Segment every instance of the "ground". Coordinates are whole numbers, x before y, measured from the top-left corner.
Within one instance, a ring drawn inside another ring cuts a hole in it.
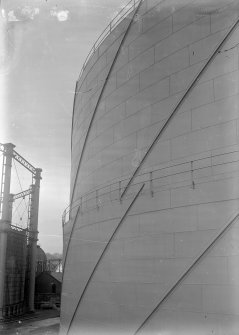
[[[24,317],[20,317],[14,320],[0,324],[0,334],[3,335],[57,335],[59,331],[59,312],[55,310],[41,310],[37,311],[33,314],[29,315],[25,315]]]

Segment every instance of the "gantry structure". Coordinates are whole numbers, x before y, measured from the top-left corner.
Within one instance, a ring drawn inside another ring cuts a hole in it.
[[[37,251],[38,229],[39,196],[41,175],[42,169],[36,168],[18,153],[14,150],[15,146],[13,143],[0,144],[0,150],[3,154],[3,160],[1,181],[0,206],[0,320],[4,318],[4,313],[5,303],[4,298],[5,294],[6,262],[7,240],[8,233],[12,226],[12,205],[15,200],[29,195],[30,201],[28,215],[27,236],[28,245],[29,275],[28,300],[27,305],[30,312],[34,311],[35,274],[36,255]],[[32,177],[32,183],[28,189],[17,194],[10,194],[11,180],[11,175],[12,161],[15,160],[31,173]]]

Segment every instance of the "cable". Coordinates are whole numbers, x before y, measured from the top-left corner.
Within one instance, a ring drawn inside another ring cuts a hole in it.
[[[18,212],[16,213],[20,216],[18,217],[21,218],[21,216],[18,210],[18,209],[20,206],[23,200],[22,198],[20,202],[18,205],[15,209],[12,215],[13,216],[14,216],[16,212]]]
[[[22,220],[22,219],[25,213],[28,209],[26,206],[25,209],[24,209],[20,218],[21,222]]]
[[[13,160],[14,164],[14,166],[16,173],[18,181],[20,186],[21,192],[23,192],[22,186],[20,180],[17,169],[15,162],[15,160]],[[25,199],[25,197],[23,197],[25,203],[26,211],[27,209],[27,205]]]
[[[17,224],[21,224],[23,226],[22,222],[23,220],[24,215],[26,212],[27,210],[28,212],[28,207],[24,206],[24,208],[23,212],[20,213],[19,209],[23,201],[25,201],[25,197],[23,197],[19,203],[15,208],[12,215],[13,218],[16,213],[17,213],[19,217],[19,220],[17,221],[21,221]],[[29,204],[29,201],[28,202]],[[26,203],[25,204],[26,206]]]

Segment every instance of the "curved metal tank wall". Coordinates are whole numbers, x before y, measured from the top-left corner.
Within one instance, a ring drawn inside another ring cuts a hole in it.
[[[221,46],[220,44],[238,18],[239,14],[238,1],[146,0],[141,3],[137,13],[133,12],[118,25],[99,47],[86,66],[77,84],[74,108],[72,135],[72,169],[71,186],[72,208],[69,222],[64,225],[64,253],[66,257],[62,293],[61,334],[133,334],[138,331],[143,334],[238,334],[239,324],[239,228],[237,217],[239,211],[238,192],[239,186],[238,173],[239,99],[238,54],[239,26],[234,29]],[[152,147],[141,165],[142,159],[179,101],[187,93],[168,126]],[[120,199],[125,186],[137,168],[137,172],[125,195]],[[187,92],[190,85],[205,66],[205,71],[200,74],[194,86]],[[218,238],[221,230],[231,221],[229,228]],[[213,58],[207,63],[219,45]],[[138,330],[149,315],[147,322]]]

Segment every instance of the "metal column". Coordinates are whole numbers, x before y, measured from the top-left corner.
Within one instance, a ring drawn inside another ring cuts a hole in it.
[[[4,144],[4,160],[2,177],[1,192],[1,209],[0,232],[0,320],[4,318],[4,305],[5,277],[6,261],[7,239],[7,233],[9,229],[11,218],[11,212],[9,208],[10,193],[11,173],[12,162],[14,145],[10,143],[6,143],[8,144]]]
[[[36,169],[36,173],[34,177],[35,181],[34,185],[32,185],[32,198],[30,218],[29,233],[29,262],[30,266],[29,283],[29,297],[28,306],[30,312],[34,312],[34,304],[35,286],[35,282],[36,260],[37,247],[38,235],[38,220],[39,202],[40,182],[42,169]]]
[[[8,219],[11,224],[12,224],[12,218],[13,206],[14,198],[14,194],[9,194],[9,200],[8,205],[9,203],[8,210]]]

